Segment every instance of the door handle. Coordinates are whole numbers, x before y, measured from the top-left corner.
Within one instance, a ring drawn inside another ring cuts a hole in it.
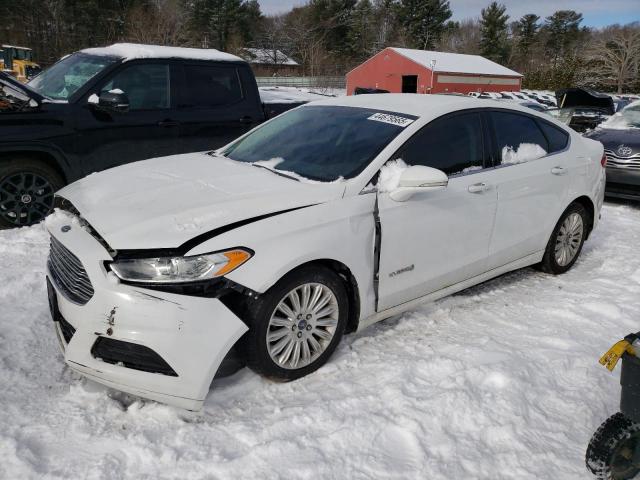
[[[567,171],[566,169],[562,167],[556,166],[551,169],[551,173],[554,175],[558,175],[559,176],[564,175],[568,172]]]
[[[241,124],[249,124],[254,123],[254,121],[252,117],[248,116],[244,116],[239,119],[239,120]]]
[[[158,122],[158,126],[163,127],[173,127],[178,126],[181,124],[179,122],[174,120],[167,119]]]
[[[489,186],[485,183],[480,182],[482,183],[471,184],[473,185],[468,186],[468,192],[473,193],[483,193],[488,190],[489,190]]]

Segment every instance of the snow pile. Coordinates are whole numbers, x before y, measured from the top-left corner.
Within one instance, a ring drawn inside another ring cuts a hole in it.
[[[332,92],[324,93],[318,92],[307,88],[283,87],[276,86],[274,87],[259,87],[259,92],[262,102],[266,104],[270,104],[274,103],[281,104],[307,102],[326,99],[329,97],[341,96],[340,94],[344,95],[344,92],[340,92],[336,93]]]
[[[408,166],[402,159],[390,160],[381,168],[378,181],[378,192],[389,192],[398,188],[400,179],[402,172],[408,168]]]
[[[511,164],[522,163],[544,157],[547,153],[539,144],[523,143],[515,150],[510,146],[503,147],[502,152],[502,164]]]
[[[565,275],[550,276],[530,268],[514,272],[437,302],[425,305],[356,334],[346,335],[328,364],[313,374],[292,383],[273,383],[245,369],[230,378],[216,380],[200,414],[191,414],[167,406],[114,393],[73,373],[64,366],[48,311],[44,273],[49,240],[41,226],[0,232],[0,418],[0,478],[5,479],[226,479],[251,478],[265,479],[332,478],[362,480],[450,479],[589,480],[584,464],[585,446],[600,423],[619,409],[619,369],[611,375],[597,360],[615,341],[640,328],[640,259],[636,249],[640,235],[640,207],[605,204],[601,225],[589,239],[575,267]]]
[[[81,52],[92,55],[120,57],[125,61],[148,58],[184,58],[196,60],[221,61],[228,61],[245,62],[239,57],[213,49],[204,49],[173,47],[150,45],[127,43],[117,43],[106,47],[85,49]]]

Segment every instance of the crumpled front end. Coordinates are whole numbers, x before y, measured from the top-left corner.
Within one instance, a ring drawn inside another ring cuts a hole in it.
[[[106,267],[105,262],[112,259],[108,251],[76,217],[65,212],[58,211],[47,218],[46,224],[52,243],[47,272],[50,307],[66,363],[73,369],[95,381],[129,393],[191,410],[200,409],[209,389],[210,384],[225,355],[247,329],[246,325],[218,299],[174,294],[123,284]]]

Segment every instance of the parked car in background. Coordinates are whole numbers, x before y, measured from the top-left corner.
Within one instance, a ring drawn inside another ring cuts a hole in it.
[[[388,94],[349,96],[307,104],[275,118],[215,152],[186,154],[143,161],[91,175],[59,191],[57,211],[46,219],[51,242],[47,279],[51,311],[66,363],[74,370],[116,389],[190,409],[200,409],[221,362],[234,344],[251,368],[271,379],[294,380],[315,371],[329,359],[344,333],[357,330],[388,317],[519,268],[537,264],[544,271],[558,275],[571,269],[599,218],[604,192],[603,147],[543,115],[516,105],[457,96]]]
[[[548,107],[538,102],[532,101],[525,101],[518,100],[513,102],[516,103],[521,106],[540,112],[546,113],[551,107]]]
[[[594,130],[587,133],[586,137],[599,141],[603,144],[607,158],[607,175],[606,194],[610,196],[628,199],[640,200],[640,101],[636,101],[602,123]]]
[[[583,88],[569,88],[560,90],[556,94],[558,109],[558,117],[576,131],[583,132],[594,128],[610,116],[615,113],[615,106],[611,96]]]
[[[290,103],[265,107],[261,102],[255,79],[249,65],[241,58],[211,49],[206,50],[126,44],[117,44],[109,47],[84,50],[65,57],[24,86],[8,76],[0,76],[0,228],[29,225],[40,221],[52,209],[54,192],[65,185],[90,173],[141,159],[185,152],[199,151],[220,147],[276,114],[301,104]]]

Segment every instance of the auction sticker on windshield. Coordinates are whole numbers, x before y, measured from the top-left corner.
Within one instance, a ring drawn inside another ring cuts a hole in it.
[[[371,120],[382,122],[399,126],[403,128],[411,124],[414,120],[412,119],[390,114],[384,113],[376,113],[367,118]]]

